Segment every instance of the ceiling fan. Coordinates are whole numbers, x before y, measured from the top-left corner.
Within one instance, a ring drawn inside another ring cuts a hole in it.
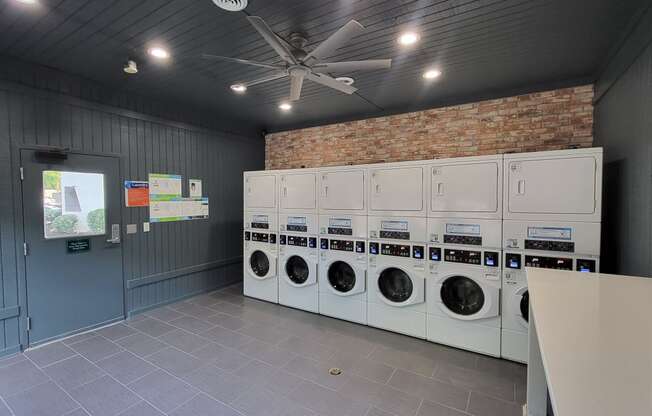
[[[237,84],[231,87],[238,87],[242,91],[251,86],[288,77],[290,78],[290,101],[299,100],[304,80],[308,80],[347,94],[352,94],[358,90],[349,84],[335,79],[327,73],[347,73],[355,71],[386,69],[391,67],[391,59],[382,59],[338,62],[324,62],[349,40],[363,31],[364,27],[357,21],[351,20],[309,53],[304,50],[308,39],[297,33],[291,33],[288,40],[283,39],[274,32],[261,17],[248,15],[247,19],[265,40],[283,60],[283,64],[271,64],[247,60],[207,54],[203,54],[202,58],[242,64],[275,70],[272,74],[250,81]]]

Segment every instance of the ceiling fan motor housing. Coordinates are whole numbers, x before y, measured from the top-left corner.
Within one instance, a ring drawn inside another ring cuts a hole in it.
[[[240,11],[246,8],[248,4],[248,0],[213,0],[213,3],[219,7],[225,10],[234,12],[236,11]]]

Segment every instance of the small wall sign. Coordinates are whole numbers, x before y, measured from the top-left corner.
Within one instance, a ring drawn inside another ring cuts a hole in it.
[[[67,240],[67,250],[69,254],[71,254],[89,251],[90,249],[90,239],[76,239],[72,240]]]
[[[145,207],[149,206],[149,183],[144,181],[124,181],[125,195],[125,207]]]

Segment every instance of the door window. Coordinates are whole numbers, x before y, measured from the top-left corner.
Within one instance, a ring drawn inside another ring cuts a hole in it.
[[[526,322],[529,322],[529,291],[525,291],[521,297],[520,303],[519,308],[520,306],[520,311],[523,318]]]
[[[337,291],[344,293],[351,291],[354,287],[356,282],[356,278],[355,273],[351,266],[347,263],[342,261],[336,261],[328,268],[328,277],[330,285]]]
[[[409,276],[403,271],[397,268],[390,267],[382,271],[378,279],[378,287],[384,297],[389,300],[396,303],[401,303],[407,301],[411,296],[413,292],[413,283]]]
[[[262,277],[267,275],[270,267],[269,260],[266,254],[259,250],[255,250],[252,254],[250,258],[250,265],[252,270],[257,276]]]
[[[448,309],[457,314],[467,316],[478,313],[484,305],[485,299],[484,293],[480,285],[468,277],[462,276],[455,276],[447,278],[442,285],[440,294],[442,302]]]
[[[306,282],[309,276],[309,269],[307,264],[305,260],[299,256],[293,254],[288,260],[286,264],[286,272],[291,281],[297,284],[302,284]]]
[[[88,173],[45,170],[42,175],[43,195],[44,237],[50,239],[102,235],[106,234],[104,175],[96,173]]]

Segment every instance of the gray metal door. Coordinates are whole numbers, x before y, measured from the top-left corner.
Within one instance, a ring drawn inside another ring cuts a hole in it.
[[[26,254],[27,312],[29,318],[29,345],[33,345],[116,320],[124,317],[124,290],[122,272],[122,251],[120,241],[120,224],[121,190],[119,179],[119,160],[114,157],[29,150],[21,150],[21,163],[24,178],[22,183],[23,213]]]

